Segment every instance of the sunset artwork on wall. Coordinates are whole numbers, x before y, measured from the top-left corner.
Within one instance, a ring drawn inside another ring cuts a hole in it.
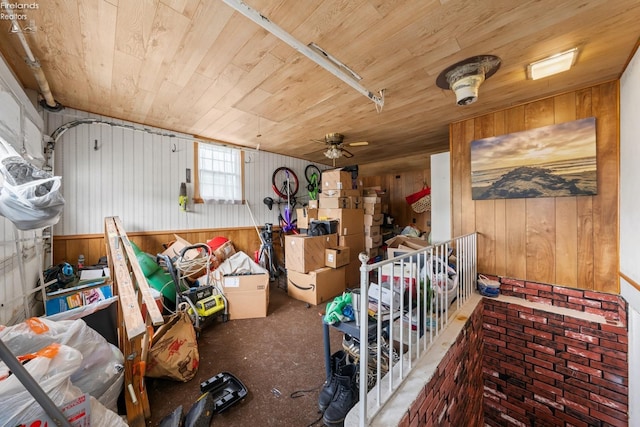
[[[471,180],[473,200],[596,195],[597,189],[596,143],[595,117],[582,119],[504,135],[475,140],[471,142]]]

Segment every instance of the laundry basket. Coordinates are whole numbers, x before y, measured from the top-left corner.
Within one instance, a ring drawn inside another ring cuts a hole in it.
[[[415,213],[422,213],[431,209],[431,201],[430,188],[426,187],[421,190],[417,192],[405,197],[407,202]]]

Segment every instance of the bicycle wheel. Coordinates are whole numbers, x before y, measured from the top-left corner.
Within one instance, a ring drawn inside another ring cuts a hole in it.
[[[318,197],[319,188],[320,186],[321,172],[317,166],[310,164],[305,169],[305,176],[307,180],[307,192],[308,190],[310,200],[316,200]]]
[[[318,181],[321,174],[321,172],[319,168],[313,164],[309,164],[305,169],[305,176],[307,180],[307,182],[311,183],[314,173],[316,176]]]
[[[284,200],[288,200],[291,197],[295,196],[298,190],[299,183],[298,178],[294,171],[287,167],[279,167],[273,172],[272,179],[272,187],[275,193]]]

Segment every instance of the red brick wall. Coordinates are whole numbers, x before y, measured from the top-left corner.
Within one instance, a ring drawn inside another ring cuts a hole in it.
[[[404,427],[429,426],[525,426],[556,427],[627,426],[628,400],[628,360],[627,305],[624,299],[616,295],[501,278],[501,293],[530,301],[604,316],[606,323],[588,321],[569,315],[531,308],[487,298],[477,308],[429,381],[412,404],[399,425]]]
[[[527,300],[601,315],[608,319],[606,323],[591,322],[567,315],[559,314],[485,298],[483,320],[484,422],[490,426],[627,426],[628,401],[627,312],[626,302],[620,296],[542,284],[502,279],[501,293],[520,297]]]
[[[447,352],[430,381],[424,386],[416,400],[411,405],[399,425],[404,427],[431,426],[438,426],[442,425],[471,427],[484,425],[483,415],[482,356],[481,352],[483,335],[482,327],[483,305],[479,304],[454,343]]]
[[[493,276],[487,276],[501,282],[500,294],[522,298],[532,302],[537,302],[594,314],[602,315],[612,324],[623,324],[626,329],[627,319],[627,310],[626,301],[618,295],[604,293],[539,283],[506,278],[497,278]]]

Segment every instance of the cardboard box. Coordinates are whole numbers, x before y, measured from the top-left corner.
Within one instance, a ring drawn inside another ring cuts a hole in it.
[[[338,246],[345,246],[350,248],[350,261],[358,261],[358,257],[359,253],[364,251],[365,248],[364,233],[359,234],[343,235],[338,237]]]
[[[383,236],[379,235],[374,237],[370,236],[365,236],[365,248],[371,248],[380,247],[382,244],[382,237]]]
[[[373,259],[379,256],[383,256],[383,250],[382,252],[381,247],[374,247],[372,248],[365,248],[364,252],[365,252],[370,259]]]
[[[364,213],[362,209],[333,209],[319,208],[318,213],[320,219],[337,219],[339,223],[338,235],[361,234],[364,232]]]
[[[387,258],[393,258],[404,254],[410,252],[430,246],[428,241],[413,237],[399,235],[385,241],[387,248]],[[417,259],[417,255],[413,257],[414,261]]]
[[[218,282],[222,284],[221,288],[227,300],[229,320],[266,317],[268,313],[269,297],[269,272],[257,264],[244,252],[238,252],[229,258],[212,273]]]
[[[364,225],[367,226],[381,226],[383,222],[384,215],[381,213],[377,213],[379,214],[364,214]]]
[[[373,203],[366,203],[366,201],[363,205],[364,213],[367,215],[373,215],[382,213],[382,209],[381,204],[377,203],[371,204]]]
[[[350,248],[345,246],[346,247],[339,247],[329,248],[325,249],[325,266],[333,268],[338,268],[348,264],[350,261]]]
[[[323,189],[320,194],[320,205],[322,205],[322,199],[327,198],[352,197],[361,197],[361,190],[357,189]]]
[[[373,186],[369,187],[365,187],[363,190],[363,194],[367,196],[378,196],[383,193],[385,192],[383,191],[381,186]]]
[[[350,261],[350,263],[345,266],[345,283],[346,287],[352,288],[356,287],[360,287],[360,272],[361,262],[357,259]]]
[[[309,228],[310,221],[318,218],[318,209],[306,208],[296,208],[297,227],[300,228],[305,229]]]
[[[368,195],[364,195],[362,199],[363,199],[363,203],[368,204],[376,204],[376,203],[380,204],[382,200],[381,197],[374,196]]]
[[[322,172],[321,177],[322,184],[321,187],[323,193],[327,189],[348,190],[352,190],[352,176],[351,172],[343,171],[340,169],[335,169],[331,170],[326,170]]]
[[[288,271],[287,276],[288,283],[287,288],[288,295],[295,299],[306,302],[312,305],[316,305],[330,300],[345,291],[345,267],[336,268],[324,267],[319,269],[305,273],[294,271]]]
[[[381,226],[377,225],[378,226],[369,226],[365,225],[364,228],[364,233],[366,237],[376,237],[380,236],[381,238]]]
[[[179,257],[180,253],[185,247],[192,246],[192,243],[191,243],[177,235],[174,234],[175,240],[162,254],[169,256],[169,257],[173,263]],[[186,251],[183,258],[186,260],[193,260],[204,255],[196,248]]]
[[[308,206],[306,206],[310,209],[318,209],[319,207],[319,201],[317,200],[309,200],[308,202]]]
[[[331,209],[336,208],[351,208],[350,202],[348,197],[324,197],[320,198],[320,208],[327,208]]]
[[[265,273],[258,274],[231,276],[224,276],[222,289],[227,300],[229,317],[230,320],[252,318],[259,318],[266,317],[268,313],[269,297],[269,274],[265,270]]]
[[[224,262],[228,258],[235,254],[236,252],[232,242],[229,240],[214,250],[214,255],[219,263]]]
[[[357,209],[361,207],[361,200],[360,196],[350,196],[346,197],[321,197],[319,201],[321,208],[326,208],[333,209],[337,208],[344,209]]]
[[[338,246],[338,239],[336,234],[330,234],[321,236],[295,235],[285,235],[285,264],[288,271],[294,271],[304,273],[324,267],[325,263],[325,248]]]
[[[192,243],[174,234],[175,240],[162,254],[168,256],[174,264],[180,255],[180,253],[185,247],[192,246]],[[200,257],[204,257],[203,251],[197,248],[188,250],[184,254],[183,259],[187,261],[193,260]],[[192,277],[200,277],[206,274],[206,267],[203,266],[202,269],[192,275]],[[228,242],[233,250],[234,253],[235,250],[230,242]],[[219,256],[224,256],[221,252]],[[212,264],[212,268],[216,266]]]

